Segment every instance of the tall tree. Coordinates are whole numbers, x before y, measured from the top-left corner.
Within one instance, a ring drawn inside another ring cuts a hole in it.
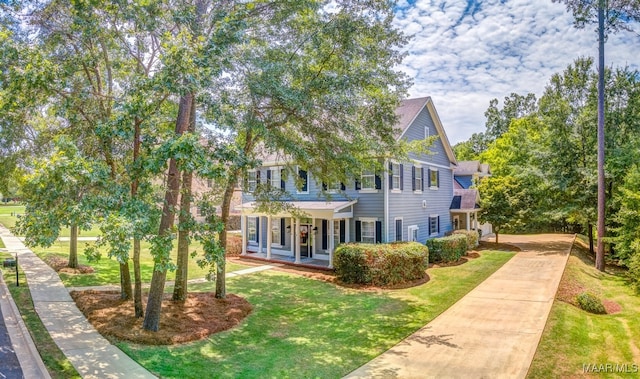
[[[574,16],[576,27],[582,28],[589,24],[597,23],[598,43],[598,124],[597,132],[598,140],[598,189],[597,212],[598,216],[597,227],[598,236],[595,267],[601,271],[605,270],[605,209],[606,205],[605,168],[605,92],[604,84],[605,78],[605,42],[608,34],[623,29],[629,29],[628,23],[640,20],[640,2],[633,0],[552,0],[556,2],[563,2]]]
[[[214,107],[220,125],[231,132],[225,155],[230,163],[222,205],[221,220],[224,226],[220,236],[222,245],[226,244],[227,223],[232,195],[239,178],[249,169],[258,166],[261,158],[268,154],[281,156],[287,167],[284,175],[292,175],[295,165],[302,165],[312,177],[325,182],[345,182],[363,167],[363,163],[382,152],[393,154],[398,150],[393,129],[396,108],[407,87],[407,81],[403,74],[395,70],[403,55],[400,51],[406,40],[402,33],[392,26],[393,10],[387,1],[346,0],[338,3],[329,10],[326,2],[300,1],[293,4],[263,8],[259,18],[252,19],[252,26],[247,33],[247,42],[234,51],[243,64],[236,66],[232,76],[235,82],[218,95],[220,107]],[[216,275],[216,296],[225,297],[224,265],[220,265]],[[269,202],[271,198],[267,192],[259,201]]]

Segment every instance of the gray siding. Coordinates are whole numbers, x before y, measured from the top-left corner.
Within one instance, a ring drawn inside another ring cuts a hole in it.
[[[425,127],[428,127],[429,135],[432,136],[439,134],[432,119],[427,109],[425,107],[418,115],[412,124],[407,129],[403,137],[409,141],[425,139]],[[442,139],[438,138],[431,147],[432,155],[421,155],[410,153],[409,155],[411,159],[416,159],[422,161],[427,161],[436,164],[448,167],[450,166],[450,162],[447,156]]]

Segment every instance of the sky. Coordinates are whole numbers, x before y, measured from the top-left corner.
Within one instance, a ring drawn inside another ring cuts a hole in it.
[[[473,133],[485,131],[485,113],[491,99],[497,98],[501,105],[505,97],[514,92],[523,95],[533,93],[539,98],[552,75],[561,72],[577,58],[591,56],[597,63],[598,47],[595,25],[588,25],[583,29],[575,29],[572,15],[567,12],[564,5],[545,0],[399,0],[395,15],[395,23],[398,28],[413,37],[406,47],[407,55],[399,68],[412,78],[413,84],[409,91],[409,98],[431,96],[448,137],[452,145],[468,139]],[[640,68],[640,35],[621,31],[608,37],[605,47],[605,66]]]

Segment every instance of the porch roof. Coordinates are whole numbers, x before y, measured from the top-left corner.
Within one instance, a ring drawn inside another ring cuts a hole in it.
[[[341,218],[349,218],[353,217],[353,210],[344,210],[358,202],[357,199],[349,201],[290,201],[282,202],[286,204],[286,209],[274,214],[270,214],[266,212],[256,211],[257,206],[257,202],[250,202],[244,203],[239,207],[242,215],[258,215],[265,216],[270,215],[276,217],[290,217],[292,213],[287,210],[292,208],[299,212],[307,215],[313,218],[322,218],[326,219]]]

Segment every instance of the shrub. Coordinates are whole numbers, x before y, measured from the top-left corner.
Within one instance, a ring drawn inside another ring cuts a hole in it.
[[[453,235],[463,235],[466,237],[467,241],[467,245],[466,249],[467,251],[471,250],[475,248],[479,245],[479,234],[477,231],[473,230],[457,230],[453,232]]]
[[[227,237],[227,241],[226,256],[239,256],[242,252],[242,237],[236,234],[228,234]]]
[[[334,256],[334,265],[337,277],[345,283],[354,283],[378,285],[395,285],[423,278],[428,265],[429,254],[427,247],[416,242],[402,242],[400,243],[378,244],[349,243],[340,245],[336,250]]]
[[[605,314],[606,312],[604,306],[599,298],[593,294],[587,292],[583,292],[577,296],[577,302],[580,308],[588,312],[598,314]]]
[[[456,262],[464,255],[467,249],[467,236],[460,234],[454,234],[450,236],[427,240],[426,244],[429,250],[429,262]]]

